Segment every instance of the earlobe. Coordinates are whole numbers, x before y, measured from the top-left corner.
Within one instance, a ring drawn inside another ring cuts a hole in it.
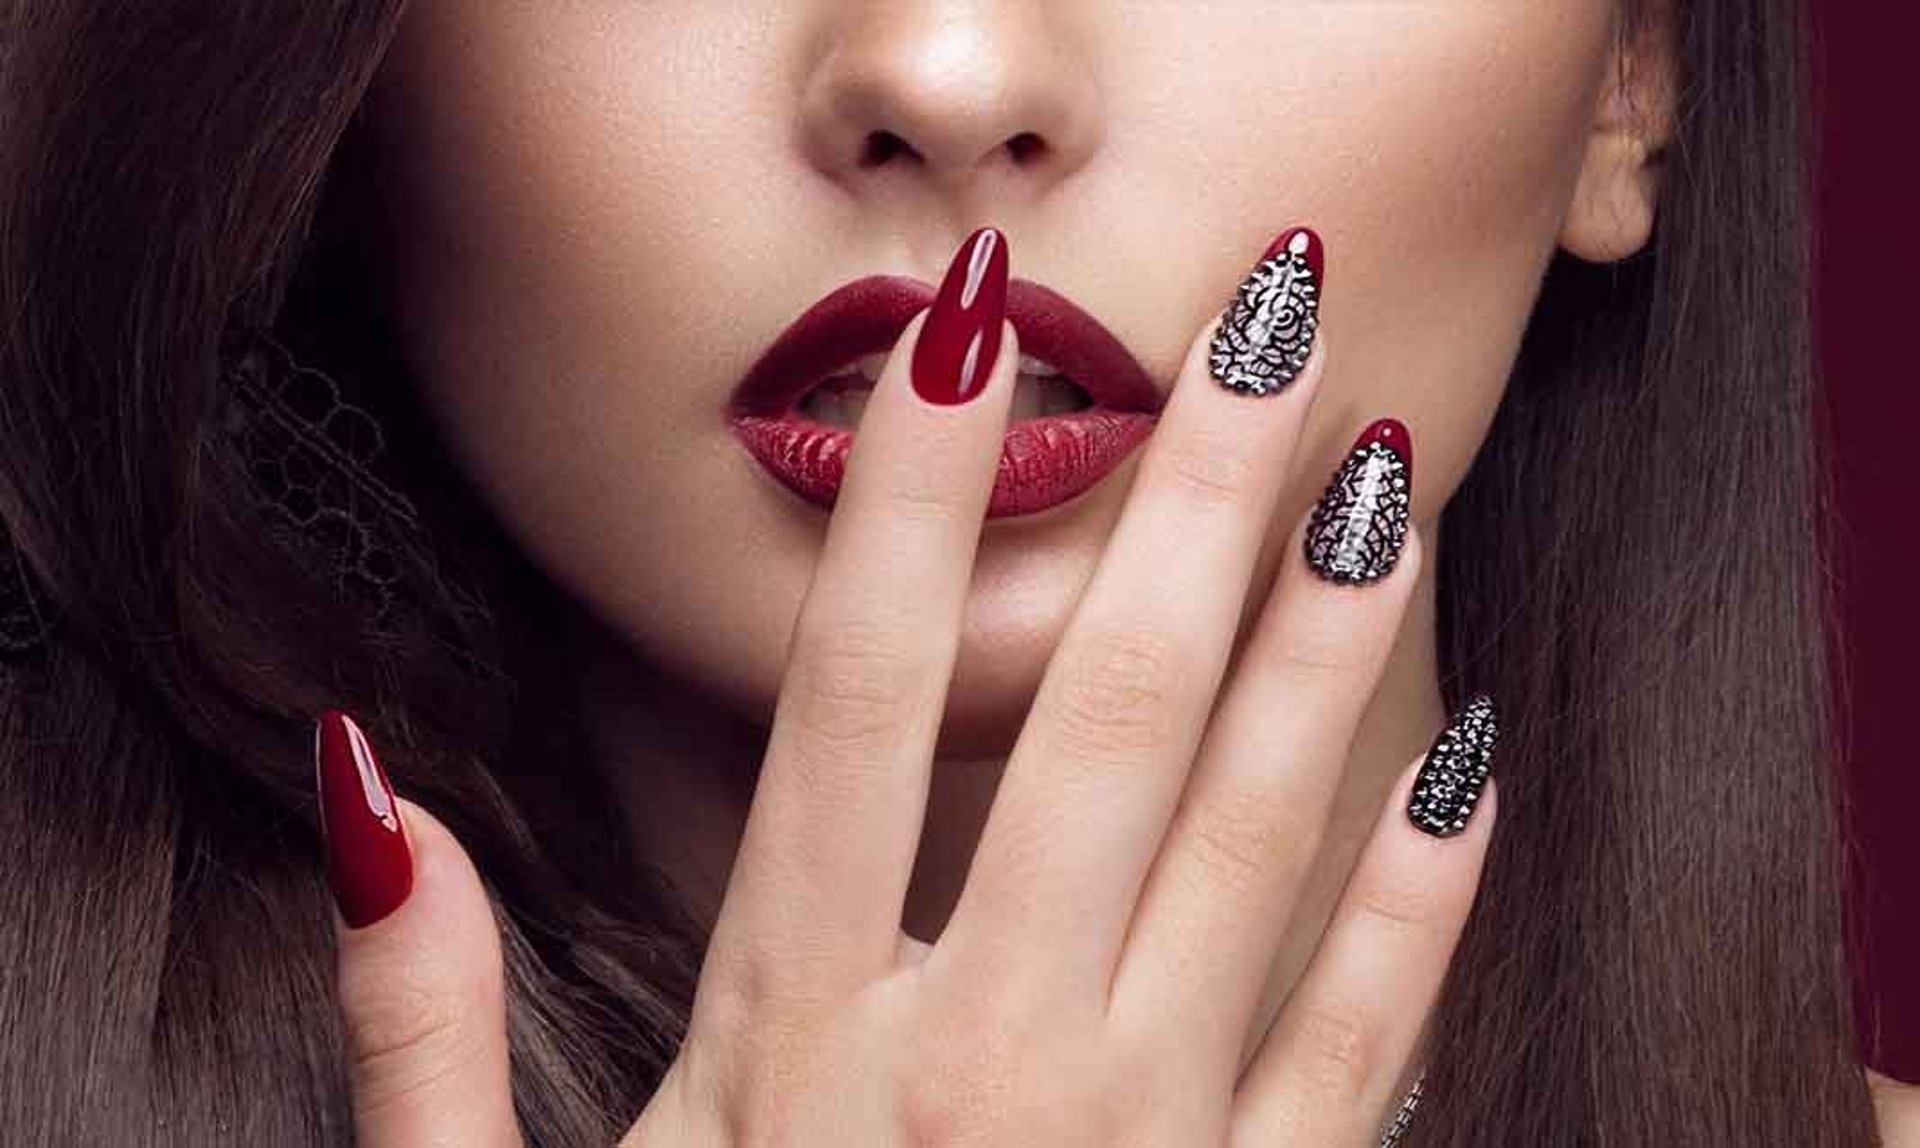
[[[1652,235],[1675,116],[1676,64],[1666,12],[1656,3],[1639,29],[1622,33],[1608,59],[1607,76],[1599,91],[1592,130],[1559,237],[1559,246],[1579,259],[1594,263],[1613,263],[1642,251]]]

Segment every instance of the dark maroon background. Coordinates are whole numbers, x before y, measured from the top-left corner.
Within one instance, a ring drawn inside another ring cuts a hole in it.
[[[1834,556],[1842,603],[1838,633],[1844,768],[1851,804],[1851,856],[1855,866],[1850,906],[1853,959],[1861,975],[1857,1003],[1869,1063],[1892,1076],[1920,1082],[1920,767],[1907,736],[1920,711],[1920,681],[1912,660],[1920,648],[1920,548],[1914,541],[1920,491],[1920,373],[1914,367],[1920,322],[1920,180],[1914,173],[1920,93],[1912,47],[1919,19],[1909,7],[1812,0],[1816,9],[1816,108],[1819,115],[1815,304],[1838,512],[1833,528]]]

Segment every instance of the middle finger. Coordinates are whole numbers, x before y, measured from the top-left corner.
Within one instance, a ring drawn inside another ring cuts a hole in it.
[[[1189,769],[1230,652],[1263,538],[1289,471],[1301,427],[1323,370],[1324,350],[1315,337],[1323,258],[1318,236],[1298,227],[1276,238],[1228,308],[1196,336],[1146,453],[1116,529],[1044,675],[1030,714],[1013,748],[958,903],[940,940],[945,959],[987,968],[1000,984],[1012,972],[1036,992],[1104,990],[1137,896]]]

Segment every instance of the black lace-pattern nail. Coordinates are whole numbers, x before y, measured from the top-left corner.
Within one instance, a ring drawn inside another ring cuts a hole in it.
[[[1492,698],[1484,694],[1474,697],[1443,730],[1423,762],[1410,795],[1407,810],[1408,817],[1417,828],[1435,837],[1449,837],[1464,831],[1488,778],[1497,735],[1497,716]]]
[[[1378,420],[1361,432],[1346,460],[1335,474],[1314,509],[1305,536],[1305,553],[1311,569],[1328,581],[1365,584],[1390,574],[1404,545],[1410,517],[1412,451],[1410,435],[1405,426],[1391,418]]]
[[[1324,252],[1317,234],[1306,228],[1296,228],[1281,235],[1242,284],[1224,312],[1211,344],[1209,362],[1212,376],[1227,389],[1255,396],[1277,393],[1297,377],[1308,361],[1317,328],[1319,300],[1324,282]]]

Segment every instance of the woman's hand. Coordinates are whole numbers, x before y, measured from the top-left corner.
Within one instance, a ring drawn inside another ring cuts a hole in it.
[[[969,320],[935,307],[903,331],[869,404],[792,645],[761,773],[678,1058],[622,1144],[654,1148],[778,1143],[803,1148],[933,1145],[1375,1146],[1473,900],[1495,810],[1491,785],[1459,833],[1470,804],[1438,810],[1448,837],[1417,829],[1405,811],[1417,780],[1411,765],[1396,780],[1308,969],[1268,1029],[1259,1004],[1277,949],[1323,835],[1357,724],[1386,662],[1422,559],[1410,527],[1390,573],[1370,581],[1329,581],[1306,560],[1308,521],[1297,524],[1243,649],[1235,643],[1264,532],[1289,477],[1325,351],[1281,393],[1253,398],[1215,384],[1207,361],[1218,318],[1195,337],[1109,546],[1052,659],[1009,761],[957,907],[935,944],[905,936],[900,926],[970,574],[1015,379],[1017,332],[991,313],[1003,343],[981,393],[954,406],[922,402],[908,382],[923,327]],[[402,814],[370,848],[411,857],[412,890],[379,905],[384,877],[334,849],[344,908],[339,964],[361,1145],[519,1144],[509,1092],[498,936],[480,882],[455,841],[421,808],[393,801],[356,727],[332,714],[321,723],[368,795]],[[1491,743],[1491,712],[1479,705],[1438,751],[1473,786]],[[328,797],[330,846],[353,814]],[[1368,525],[1351,505],[1322,526]],[[1361,560],[1380,560],[1378,522]]]

